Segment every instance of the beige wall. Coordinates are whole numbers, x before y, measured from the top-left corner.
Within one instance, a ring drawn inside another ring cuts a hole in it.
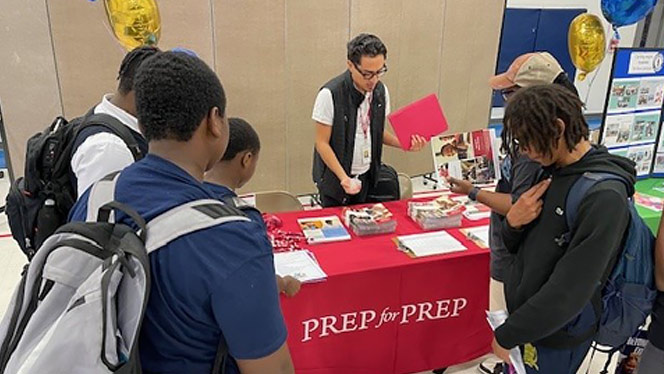
[[[50,29],[45,2],[36,0],[0,0],[0,102],[3,114],[8,146],[4,149],[10,153],[15,173],[22,176],[26,141],[33,133],[47,126],[56,116],[62,112],[62,108],[51,41]]]
[[[384,79],[391,93],[393,110],[430,93],[437,93],[454,131],[485,127],[488,119],[490,92],[485,81],[494,72],[504,0],[342,0],[322,1],[300,0],[161,0],[159,4],[162,17],[162,38],[159,45],[164,49],[181,46],[193,49],[217,71],[227,91],[229,115],[246,117],[257,129],[264,145],[258,172],[246,190],[288,189],[298,193],[314,191],[310,175],[314,126],[310,118],[313,101],[320,86],[345,68],[345,43],[358,32],[374,32],[387,43],[389,72]],[[26,137],[43,128],[62,110],[69,118],[80,114],[95,104],[104,93],[114,91],[118,66],[124,53],[107,28],[102,2],[64,0],[3,0],[0,5],[0,29],[10,31],[0,33],[1,95],[13,166],[21,168]],[[404,172],[415,174],[434,170],[429,148],[416,155],[389,149],[384,159]]]

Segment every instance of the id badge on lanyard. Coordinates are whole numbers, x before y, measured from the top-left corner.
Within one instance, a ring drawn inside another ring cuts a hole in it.
[[[371,148],[367,142],[365,141],[362,147],[362,160],[363,164],[369,164],[371,161]]]
[[[370,132],[370,108],[362,119],[362,129],[364,137],[362,147],[361,149],[362,153],[362,164],[369,164],[371,161],[371,147],[369,142]]]

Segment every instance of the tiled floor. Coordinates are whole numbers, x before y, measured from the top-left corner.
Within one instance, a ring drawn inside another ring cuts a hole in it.
[[[21,269],[25,263],[25,258],[12,238],[0,238],[0,310],[3,314],[9,304],[14,288],[19,281]],[[467,363],[449,368],[444,374],[474,374],[478,373],[477,368],[478,364],[485,358],[480,359]],[[595,374],[599,373],[604,364],[605,356],[599,353],[593,362],[590,373]],[[432,182],[424,185],[421,178],[415,178],[413,182],[415,192],[422,192],[431,190]],[[0,196],[5,197],[9,188],[8,177],[0,179]],[[0,214],[0,235],[9,233],[6,217],[4,214]],[[589,364],[585,362],[578,374],[586,373]],[[418,374],[432,373],[430,372],[423,372]],[[0,200],[4,202],[4,197]]]

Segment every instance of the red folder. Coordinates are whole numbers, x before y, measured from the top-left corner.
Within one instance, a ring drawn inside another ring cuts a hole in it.
[[[428,140],[448,130],[448,124],[441,107],[435,94],[431,94],[404,107],[387,116],[397,137],[404,150],[410,149],[411,145],[411,137],[418,134]]]

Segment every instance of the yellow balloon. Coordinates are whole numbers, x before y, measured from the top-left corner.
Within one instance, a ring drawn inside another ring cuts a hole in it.
[[[573,63],[581,72],[579,79],[584,80],[587,74],[596,69],[603,60],[605,56],[606,48],[606,39],[604,27],[599,17],[595,15],[586,13],[578,16],[570,24],[568,36],[568,42],[569,52]]]
[[[161,28],[159,11],[155,0],[104,0],[106,12],[109,22],[114,34],[118,40],[128,51],[143,45],[156,45],[160,36]]]

